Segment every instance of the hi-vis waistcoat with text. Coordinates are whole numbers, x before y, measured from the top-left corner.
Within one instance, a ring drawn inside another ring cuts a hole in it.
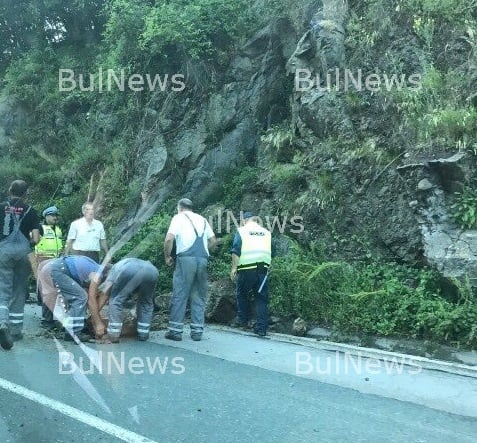
[[[257,267],[257,264],[265,264],[267,268],[271,262],[271,233],[257,223],[253,222],[239,228],[238,231],[242,239],[241,253],[238,264],[238,270],[251,269]]]
[[[53,227],[49,225],[42,225],[43,229],[43,235],[40,240],[40,241],[35,247],[35,252],[39,255],[51,257],[57,257],[63,249],[62,234],[62,230],[58,227]]]

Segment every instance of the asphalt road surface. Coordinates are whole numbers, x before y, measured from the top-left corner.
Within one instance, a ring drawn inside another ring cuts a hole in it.
[[[26,337],[9,352],[0,350],[0,442],[24,443],[81,442],[258,442],[475,442],[477,438],[477,379],[422,369],[411,365],[387,365],[376,360],[317,350],[309,347],[258,338],[254,336],[208,329],[202,342],[192,342],[186,335],[181,343],[164,340],[163,332],[156,333],[150,342],[140,342],[130,339],[115,345],[86,344],[79,346],[61,341],[35,336],[38,322],[36,307],[30,305]]]

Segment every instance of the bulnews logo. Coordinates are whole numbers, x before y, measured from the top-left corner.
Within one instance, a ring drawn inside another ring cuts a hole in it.
[[[395,74],[390,75],[385,73],[371,73],[364,75],[361,69],[354,71],[347,68],[345,69],[335,68],[335,70],[327,73],[323,78],[320,74],[313,75],[313,71],[309,69],[296,69],[295,74],[295,92],[304,92],[314,90],[321,92],[342,91],[346,92],[352,90],[360,92],[364,90],[372,92],[377,92],[383,90],[390,91],[394,89],[399,91],[404,88],[408,88],[412,90],[417,90],[421,89],[421,74],[412,74],[408,76],[404,74],[399,75]]]
[[[272,216],[267,215],[263,216],[255,216],[254,218],[257,223],[268,230],[272,233],[276,233],[278,231],[281,235],[288,230],[292,233],[296,234],[304,231],[303,217],[298,215],[294,215],[290,217],[286,215],[280,216]],[[210,215],[207,219],[214,232],[219,234],[224,233],[231,233],[240,227],[241,222],[243,219],[243,211],[241,211],[237,218],[232,211],[228,210],[224,212],[219,210],[216,214]],[[251,235],[264,235],[264,233],[259,233],[255,232]]]
[[[183,91],[186,86],[183,74],[176,73],[171,75],[169,74],[156,74],[152,75],[148,73],[144,75],[137,73],[127,76],[125,70],[121,69],[119,73],[112,69],[108,69],[105,71],[100,67],[97,73],[80,74],[71,69],[59,69],[58,74],[58,84],[60,92],[70,92],[77,89],[83,92],[110,92],[113,90],[139,92],[146,90],[151,92],[159,89],[162,92],[169,90],[176,92]]]
[[[401,374],[406,373],[411,375],[421,373],[422,367],[408,358],[395,356],[382,360],[361,355],[361,353],[354,354],[347,352],[335,352],[334,356],[329,356],[323,357],[322,354],[313,356],[311,352],[295,352],[295,374],[303,376],[310,375],[344,375],[355,374],[359,375],[396,374]]]
[[[154,357],[145,356],[147,357],[137,356],[127,357],[125,352],[116,353],[111,351],[106,352],[98,351],[94,359],[82,356],[75,357],[73,353],[66,351],[62,351],[58,353],[58,369],[60,375],[69,375],[79,373],[85,375],[97,374],[110,375],[124,375],[126,374],[139,375],[147,374],[152,375],[164,375],[168,373],[175,375],[179,375],[185,373],[184,357],[172,357],[174,358],[156,356]]]

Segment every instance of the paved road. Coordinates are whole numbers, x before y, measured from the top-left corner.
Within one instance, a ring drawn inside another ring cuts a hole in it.
[[[10,352],[0,351],[0,441],[20,443],[85,442],[224,442],[377,442],[475,442],[477,433],[477,379],[421,370],[413,366],[387,367],[370,359],[355,360],[350,356],[223,331],[208,330],[204,341],[197,343],[187,339],[180,343],[166,342],[158,332],[151,342],[126,341],[118,345],[77,345],[29,335]],[[36,327],[37,319],[30,317],[29,329]]]

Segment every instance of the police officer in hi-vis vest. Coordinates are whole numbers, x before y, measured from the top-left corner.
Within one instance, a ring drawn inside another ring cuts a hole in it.
[[[57,206],[52,206],[45,209],[42,214],[44,219],[44,223],[40,225],[39,229],[41,237],[40,241],[35,247],[35,252],[36,266],[34,266],[35,276],[37,276],[38,268],[44,260],[47,260],[59,257],[62,252],[64,247],[61,228],[57,224],[59,212]],[[41,325],[48,328],[54,326],[53,314],[49,308],[42,302],[42,316]],[[41,291],[38,290],[39,297],[41,297]]]
[[[268,272],[271,262],[272,249],[270,232],[256,222],[254,214],[246,211],[243,215],[243,226],[240,227],[235,235],[231,251],[232,259],[231,279],[236,280],[237,316],[236,325],[246,328],[251,317],[249,296],[252,296],[255,302],[257,320],[254,332],[261,337],[265,336],[268,328]]]

